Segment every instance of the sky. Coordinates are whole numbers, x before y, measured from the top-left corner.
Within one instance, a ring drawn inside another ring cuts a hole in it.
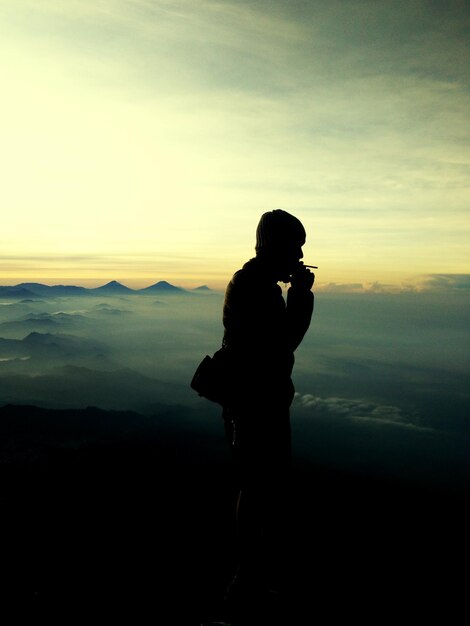
[[[52,284],[64,282],[93,286],[115,279],[137,288],[164,279],[190,288],[204,283],[219,289],[254,251],[256,225],[262,212],[281,207],[299,217],[306,227],[305,261],[318,266],[318,288],[341,290],[345,286],[409,289],[445,281],[468,282],[469,264],[470,97],[469,6],[465,1],[368,0],[292,1],[159,0],[1,0],[0,5],[0,74],[2,86],[0,137],[1,186],[0,285],[36,280]]]

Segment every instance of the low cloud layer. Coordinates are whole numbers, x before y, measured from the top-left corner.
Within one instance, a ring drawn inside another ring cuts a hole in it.
[[[366,400],[360,400],[348,398],[336,397],[328,397],[324,398],[308,394],[301,394],[297,393],[295,399],[295,405],[309,411],[313,416],[317,413],[327,413],[353,420],[368,421],[378,423],[391,424],[399,427],[430,429],[419,425],[419,416],[417,412],[408,412],[403,409],[393,405],[379,404]]]
[[[324,284],[319,283],[317,287],[320,293],[341,293],[348,294],[353,293],[392,294],[415,293],[429,291],[439,291],[454,292],[470,290],[470,274],[457,274],[447,273],[445,274],[430,274],[423,277],[416,277],[400,284],[383,283],[379,281],[356,283],[340,283],[332,282]]]
[[[429,276],[423,283],[425,288],[435,290],[470,290],[470,274],[434,274]]]

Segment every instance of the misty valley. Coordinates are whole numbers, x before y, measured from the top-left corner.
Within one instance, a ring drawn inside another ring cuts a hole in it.
[[[215,297],[212,292],[171,292],[169,297],[163,288],[150,295],[117,295],[112,293],[72,296],[45,295],[13,301],[4,298],[0,307],[0,403],[35,404],[48,407],[65,408],[93,406],[116,409],[131,409],[148,412],[155,403],[191,402],[192,396],[187,383],[199,351],[205,342],[210,349],[217,320],[217,306],[210,305]]]
[[[292,409],[295,453],[302,458],[329,465],[360,469],[372,468],[402,476],[431,477],[452,484],[468,483],[467,447],[469,432],[468,352],[470,323],[467,291],[386,294],[317,293],[313,322],[295,357],[294,380],[297,392]],[[205,354],[211,354],[221,345],[223,293],[204,288],[185,290],[162,281],[143,290],[132,290],[114,281],[95,289],[27,284],[0,288],[0,405],[31,405],[52,409],[84,409],[88,407],[118,411],[133,411],[149,416],[165,410],[172,412],[175,427],[182,421],[198,421],[208,428],[220,429],[220,407],[197,396],[188,386],[197,364]]]

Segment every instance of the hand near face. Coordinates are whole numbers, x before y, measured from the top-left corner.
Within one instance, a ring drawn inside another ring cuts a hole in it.
[[[298,267],[293,273],[290,280],[291,286],[295,289],[305,290],[309,290],[313,287],[315,276],[313,272],[312,272],[301,263],[299,263]]]

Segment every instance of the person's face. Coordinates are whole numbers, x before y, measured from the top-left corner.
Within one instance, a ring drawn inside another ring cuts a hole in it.
[[[296,242],[292,242],[284,246],[276,253],[276,264],[279,274],[279,280],[286,282],[290,282],[290,278],[296,269],[300,261],[303,257],[302,247],[300,243]]]

